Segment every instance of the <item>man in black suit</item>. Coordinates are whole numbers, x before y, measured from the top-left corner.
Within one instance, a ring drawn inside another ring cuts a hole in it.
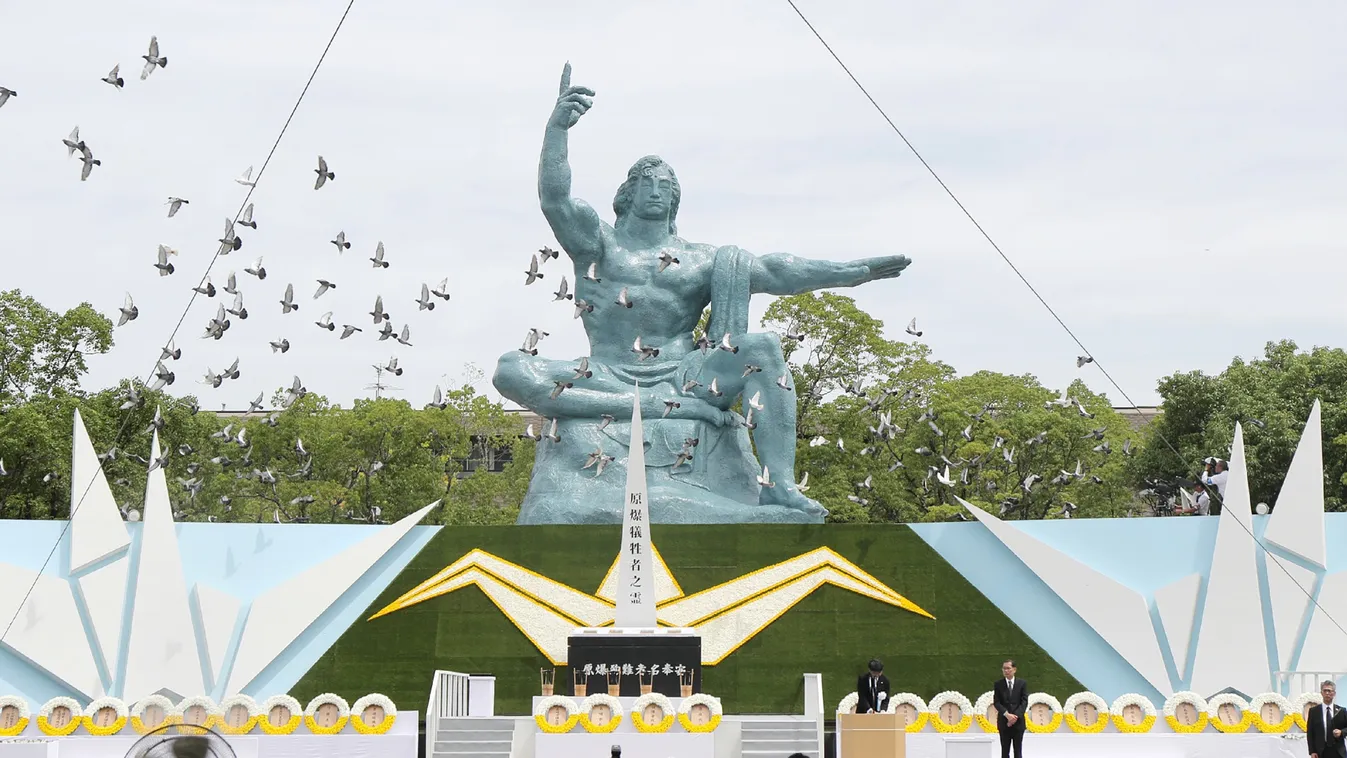
[[[1334,727],[1334,718],[1342,711],[1342,707],[1334,702],[1334,696],[1338,694],[1338,690],[1330,680],[1319,685],[1319,694],[1324,697],[1324,705],[1313,705],[1309,710],[1309,715],[1305,716],[1305,743],[1309,748],[1309,758],[1343,758],[1343,740],[1331,738]]]
[[[868,673],[861,675],[858,679],[856,690],[858,701],[856,709],[856,713],[881,713],[885,711],[886,702],[890,692],[890,682],[882,673],[884,665],[877,659],[871,659],[868,665]]]
[[[993,691],[994,696],[993,703],[997,713],[997,730],[1000,738],[1001,750],[1001,758],[1010,758],[1013,745],[1015,758],[1023,758],[1022,743],[1025,730],[1024,716],[1027,706],[1028,695],[1026,683],[1016,677],[1016,666],[1013,658],[1003,662],[1002,669],[1003,677],[995,683]]]

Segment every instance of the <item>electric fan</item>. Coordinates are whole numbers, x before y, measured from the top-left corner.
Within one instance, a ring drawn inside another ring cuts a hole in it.
[[[147,734],[135,743],[127,754],[127,758],[236,758],[235,753],[228,743],[222,736],[208,728],[194,725],[176,724],[162,726]]]

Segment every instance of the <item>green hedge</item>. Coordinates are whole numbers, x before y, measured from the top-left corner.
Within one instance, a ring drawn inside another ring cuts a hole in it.
[[[729,713],[800,713],[803,707],[803,672],[823,673],[828,709],[850,691],[870,656],[882,658],[895,691],[912,691],[925,698],[950,688],[976,699],[999,675],[1000,661],[1013,655],[1033,687],[1063,697],[1084,688],[905,525],[786,525],[678,526],[656,526],[655,542],[685,592],[690,594],[822,546],[830,547],[936,617],[932,620],[829,585],[818,589],[715,667],[704,668],[704,690],[722,698]],[[476,547],[585,592],[595,592],[616,553],[619,527],[505,526],[500,527],[446,527],[417,555],[356,624],[346,631],[298,683],[294,693],[302,702],[321,692],[334,692],[351,699],[370,692],[383,692],[404,708],[424,710],[434,669],[495,674],[498,714],[527,714],[538,689],[538,673],[548,662],[477,587],[468,587],[372,621],[362,620]],[[558,671],[558,682],[568,682],[566,671]]]

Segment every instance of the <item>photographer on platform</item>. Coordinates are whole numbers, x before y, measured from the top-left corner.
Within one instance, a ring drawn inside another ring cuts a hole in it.
[[[1215,486],[1219,500],[1223,503],[1229,474],[1227,461],[1210,457],[1204,460],[1205,467],[1203,474],[1199,477],[1199,481],[1208,487]]]
[[[1199,482],[1195,488],[1194,494],[1195,514],[1202,516],[1210,515],[1210,496],[1205,484]]]

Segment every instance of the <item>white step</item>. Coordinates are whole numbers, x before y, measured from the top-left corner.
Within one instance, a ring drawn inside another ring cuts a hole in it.
[[[794,753],[802,747],[811,747],[817,751],[820,744],[813,739],[745,739],[740,743],[746,754],[750,751],[763,751],[767,753],[774,751],[782,755],[788,755]]]
[[[509,758],[511,752],[507,750],[503,752],[463,753],[447,753],[436,751],[432,753],[431,758]]]
[[[441,734],[439,739],[434,743],[433,752],[437,754],[486,753],[495,754],[499,753],[510,754],[512,746],[512,740],[462,740],[455,734],[446,735]]]
[[[515,727],[513,719],[507,718],[441,718],[438,727],[440,734],[447,731],[458,732],[474,732],[513,733]]]
[[[511,741],[513,734],[513,730],[508,731],[500,730],[499,731],[440,729],[436,735],[436,743],[451,740],[461,742],[482,742]]]

